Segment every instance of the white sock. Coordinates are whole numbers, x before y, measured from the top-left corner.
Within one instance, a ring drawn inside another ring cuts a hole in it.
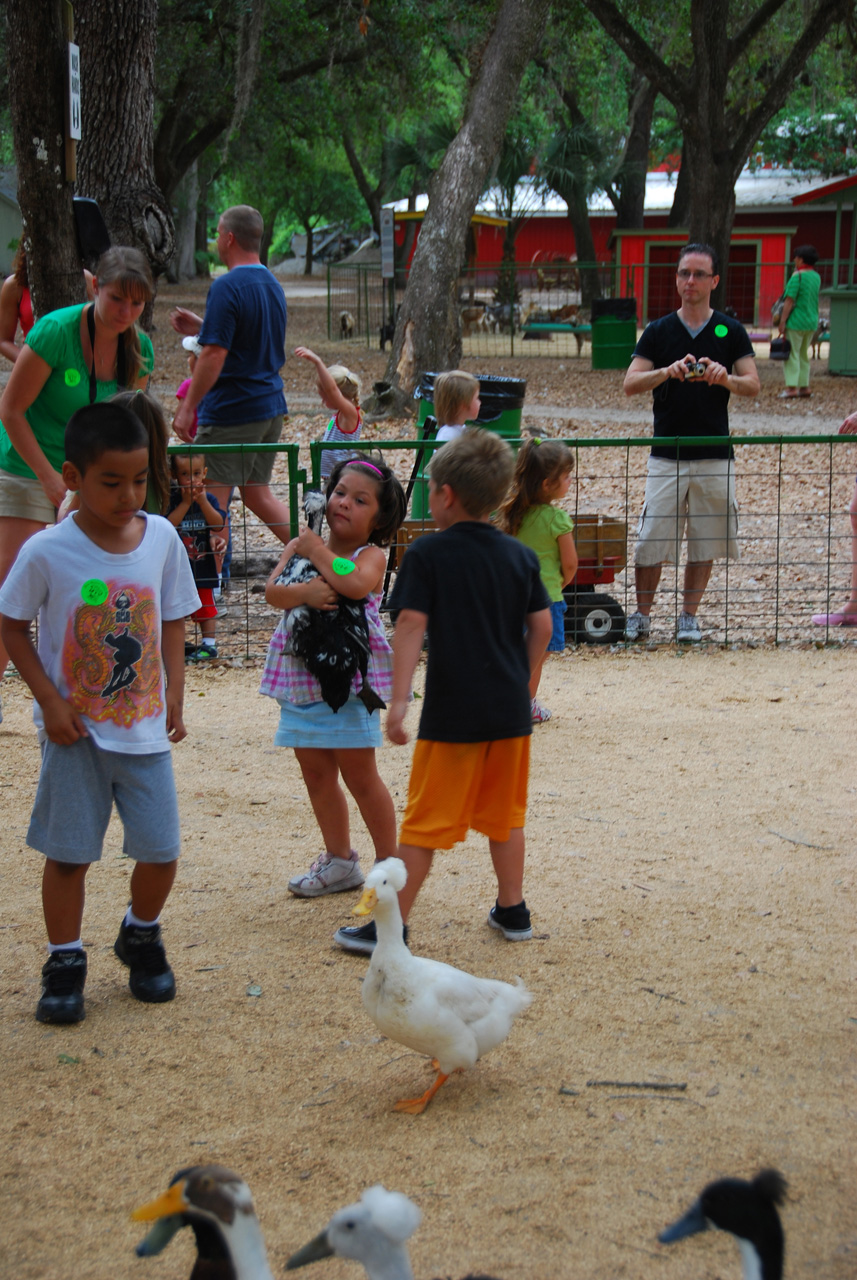
[[[82,938],[78,940],[61,944],[52,944],[48,941],[47,948],[49,954],[53,954],[60,951],[69,950],[83,950]]]
[[[130,906],[126,913],[124,923],[133,927],[146,928],[151,928],[159,923],[159,915],[152,921],[144,921],[136,917],[133,913]]]

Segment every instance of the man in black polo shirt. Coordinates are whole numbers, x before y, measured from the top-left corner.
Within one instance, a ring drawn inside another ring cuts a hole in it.
[[[742,324],[710,307],[710,295],[719,282],[717,253],[707,244],[688,244],[680,254],[676,283],[681,302],[679,310],[648,325],[638,342],[623,385],[627,395],[653,392],[654,436],[635,558],[636,611],[628,617],[625,635],[628,640],[645,640],[650,634],[650,613],[663,562],[676,563],[686,526],[687,550],[682,607],[675,638],[681,642],[698,642],[702,637],[696,616],[715,558],[739,558],[732,447],[729,443],[728,405],[730,393],[754,397],[760,388],[752,345]],[[724,437],[724,444],[677,447],[660,441],[681,436]]]

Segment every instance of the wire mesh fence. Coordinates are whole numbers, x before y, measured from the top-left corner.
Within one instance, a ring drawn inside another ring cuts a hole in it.
[[[824,643],[857,644],[857,629],[814,626],[811,617],[839,607],[849,595],[854,549],[848,509],[855,482],[857,436],[733,437],[739,517],[738,559],[716,562],[698,614],[705,643],[743,646]],[[624,616],[635,609],[634,556],[651,439],[565,440],[575,456],[574,483],[563,504],[575,522],[582,569],[568,594],[567,636],[570,641],[624,645]],[[239,499],[231,507],[232,561],[224,587],[217,635],[220,657],[238,661],[263,656],[279,615],[264,602],[265,581],[282,551],[282,544]],[[409,518],[390,557],[390,580],[408,542],[432,528],[422,472],[434,445],[412,440],[362,442],[354,451],[380,450],[405,485],[416,479]],[[271,489],[290,509],[290,535],[296,534],[302,517],[301,498],[306,487],[320,488],[320,458],[325,446],[315,441],[301,459],[298,445],[264,446],[278,453]],[[671,644],[682,605],[684,550],[680,545],[677,565],[665,563],[653,611],[650,644]],[[236,452],[235,446],[218,446],[218,452]],[[260,446],[243,446],[240,451],[257,451]],[[678,446],[700,443],[688,438]]]
[[[586,357],[592,355],[591,305],[592,299],[636,298],[643,323],[666,314],[677,305],[674,246],[645,262],[621,266],[609,263],[547,262],[529,265],[512,263],[487,264],[461,270],[458,282],[458,299],[462,338],[462,359],[523,356]],[[377,350],[390,343],[408,275],[401,271],[394,282],[381,279],[379,264],[335,264],[327,268],[328,337],[332,341],[354,341]],[[739,257],[729,263],[727,304],[743,324],[768,336],[771,326],[771,307],[784,288],[792,266],[786,262],[759,262],[753,245],[752,258]],[[834,284],[834,265],[828,261],[816,264],[824,289]],[[822,318],[829,311],[826,299],[822,296]],[[839,284],[846,267],[840,266]]]

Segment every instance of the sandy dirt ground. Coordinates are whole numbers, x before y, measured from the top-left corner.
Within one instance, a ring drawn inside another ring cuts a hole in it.
[[[188,738],[175,752],[186,849],[163,927],[179,988],[173,1005],[135,1003],[112,948],[131,874],[115,822],[90,881],[84,931],[90,966],[85,1023],[69,1028],[39,1026],[33,1018],[43,953],[38,856],[24,846],[38,763],[27,699],[19,682],[6,683],[0,761],[3,794],[2,1051],[5,1226],[0,1251],[3,1273],[23,1280],[110,1279],[122,1275],[180,1280],[191,1272],[192,1240],[179,1237],[158,1260],[133,1258],[140,1231],[127,1216],[186,1164],[218,1160],[241,1171],[253,1189],[275,1272],[333,1211],[376,1180],[411,1195],[426,1213],[412,1249],[416,1277],[460,1276],[473,1269],[501,1277],[732,1277],[740,1273],[733,1242],[708,1235],[666,1249],[655,1236],[712,1178],[777,1166],[789,1180],[787,1277],[845,1280],[857,1270],[855,1108],[853,654],[849,651],[578,652],[550,658],[542,687],[555,716],[534,737],[526,890],[537,937],[513,946],[485,925],[494,887],[487,854],[478,836],[439,858],[412,916],[414,950],[486,976],[523,977],[535,999],[502,1046],[445,1086],[421,1118],[393,1114],[392,1102],[426,1087],[428,1062],[379,1036],[359,1001],[366,959],[345,954],[330,941],[357,895],[298,902],[285,882],[319,852],[317,838],[292,753],[271,747],[276,707],[257,694],[258,671],[190,670],[187,695]],[[378,761],[399,809],[406,794],[410,748],[385,747]],[[316,1265],[317,1276],[356,1276],[356,1265],[333,1261]],[[366,855],[366,835],[356,820],[354,841]],[[652,1083],[687,1086],[657,1093]]]
[[[476,836],[439,859],[411,917],[413,950],[486,976],[523,977],[535,999],[502,1046],[446,1085],[421,1118],[393,1114],[392,1102],[424,1088],[432,1076],[425,1060],[380,1037],[359,1000],[366,959],[344,954],[331,941],[357,895],[295,901],[285,885],[320,849],[293,755],[272,748],[276,706],[258,695],[258,668],[188,670],[187,739],[174,753],[184,831],[183,863],[163,923],[179,996],[166,1007],[135,1003],[112,949],[131,875],[114,819],[101,864],[91,871],[83,937],[90,956],[86,1022],[72,1028],[42,1027],[33,1018],[44,954],[39,859],[24,843],[39,765],[26,690],[15,677],[4,683],[0,759],[3,822],[0,937],[3,1193],[0,1273],[22,1280],[111,1280],[122,1275],[181,1280],[192,1270],[192,1239],[184,1232],[159,1259],[136,1260],[131,1208],[159,1192],[180,1166],[218,1160],[238,1170],[252,1186],[275,1274],[334,1211],[376,1180],[413,1196],[426,1216],[411,1245],[415,1276],[640,1278],[727,1280],[741,1272],[734,1242],[711,1234],[665,1248],[655,1238],[710,1179],[776,1166],[788,1178],[786,1276],[849,1280],[857,1273],[855,1048],[854,643],[838,648],[575,651],[549,658],[541,691],[555,717],[534,734],[526,889],[537,937],[513,947],[485,925],[494,887],[484,842]],[[648,413],[621,396],[619,375],[544,359],[522,362],[533,422],[629,434],[627,412]],[[202,308],[199,286],[164,289],[158,307],[156,389],[167,404],[184,366],[164,313],[178,301]],[[830,432],[854,405],[854,385],[818,368],[816,394],[797,429]],[[320,424],[309,370],[287,363],[293,438],[312,439]],[[296,292],[291,302],[290,347],[309,340],[333,361],[342,349],[324,345],[319,300]],[[399,810],[406,794],[411,749],[386,746],[378,761]],[[759,410],[795,427],[797,408],[777,402],[781,373],[765,364]],[[358,348],[347,359],[370,381],[383,375],[384,357]],[[333,1259],[310,1274],[344,1280],[360,1269]],[[355,819],[355,843],[369,862],[366,834]],[[488,372],[519,372],[507,361]]]

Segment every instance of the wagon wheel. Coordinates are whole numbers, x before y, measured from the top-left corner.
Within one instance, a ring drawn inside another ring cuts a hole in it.
[[[611,595],[596,593],[572,593],[565,595],[569,607],[565,620],[566,636],[574,641],[591,644],[605,644],[619,642],[624,637],[625,614],[619,603]]]

